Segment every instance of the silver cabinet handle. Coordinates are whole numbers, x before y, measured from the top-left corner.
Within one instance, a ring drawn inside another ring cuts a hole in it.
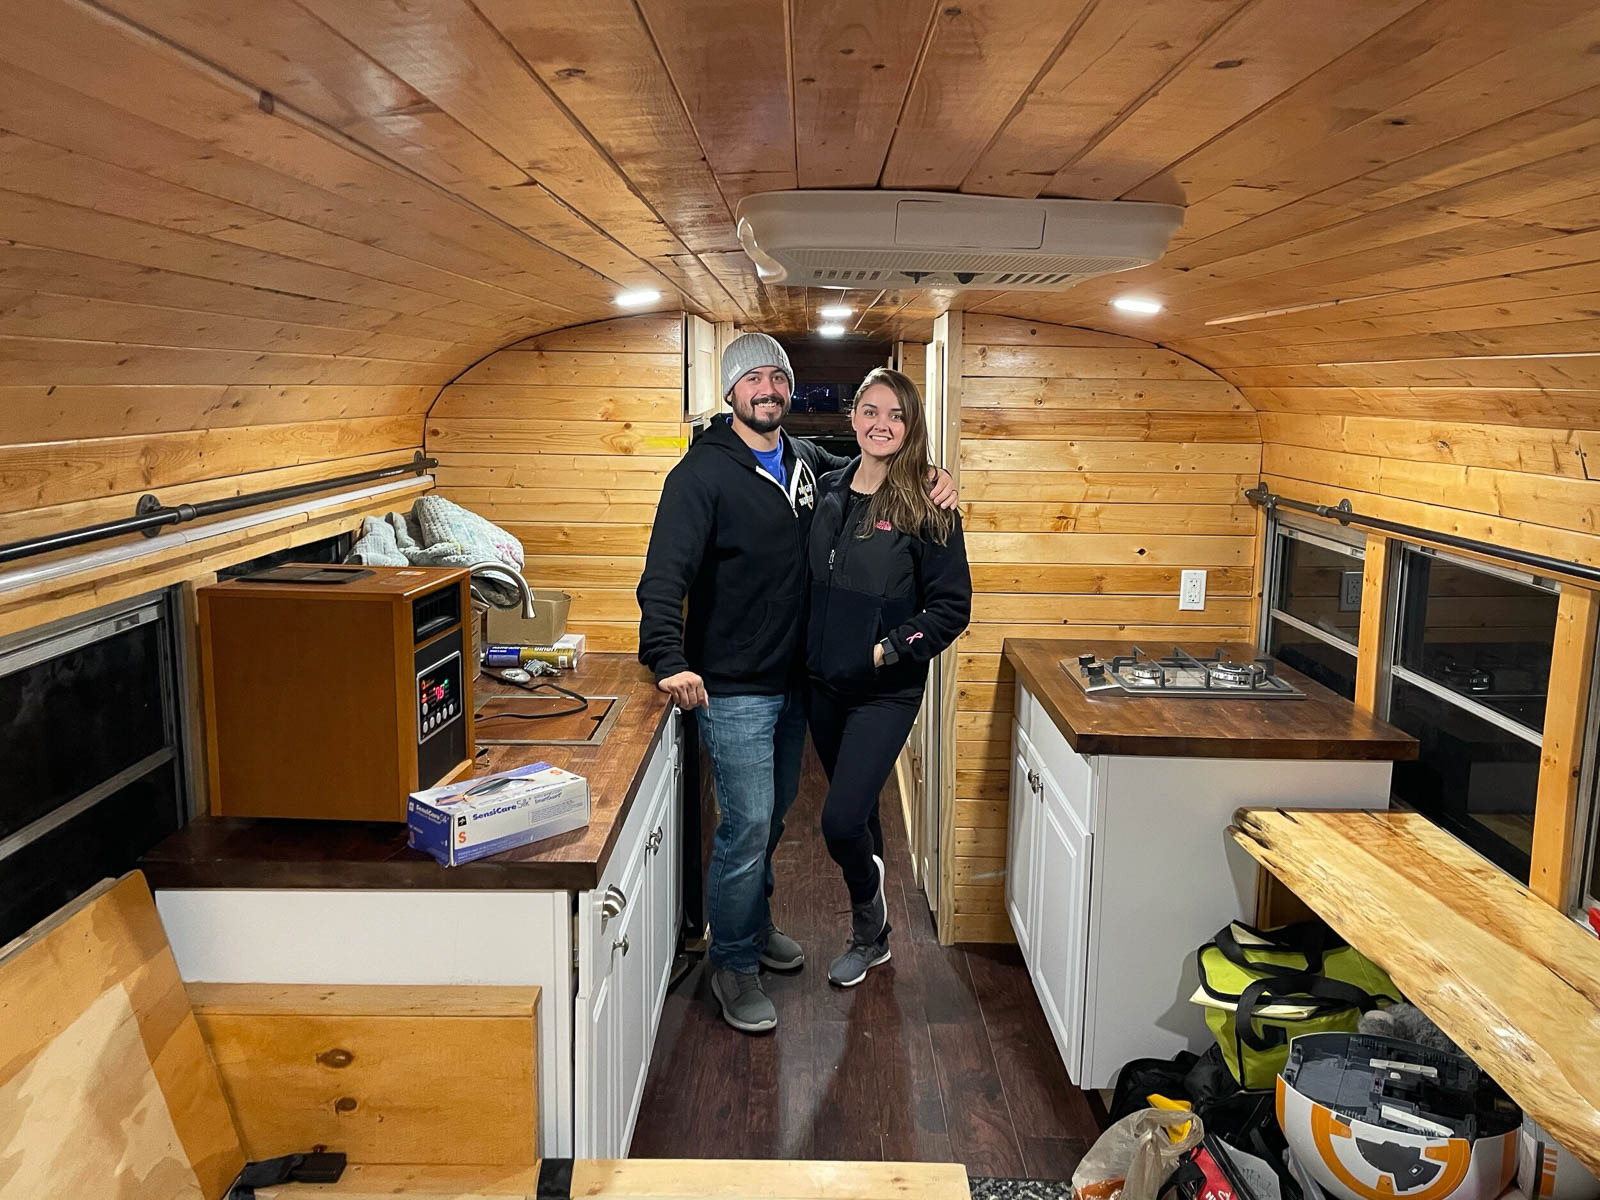
[[[627,898],[624,892],[616,885],[608,885],[601,904],[601,910],[602,928],[611,919],[620,915],[627,905]]]
[[[653,854],[658,853],[662,844],[664,837],[664,828],[659,826],[648,836],[646,848],[648,853]]]
[[[629,941],[626,935],[620,939],[613,942],[612,946],[613,950],[620,950],[625,958],[629,950]]]
[[[1042,780],[1038,773],[1030,768],[1027,772],[1027,777],[1031,792],[1039,793],[1042,788]]]

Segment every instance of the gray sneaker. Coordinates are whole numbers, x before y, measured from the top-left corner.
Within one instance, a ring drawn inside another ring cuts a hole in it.
[[[723,1019],[735,1029],[748,1033],[759,1033],[773,1030],[777,1023],[776,1010],[762,988],[758,972],[741,973],[728,968],[716,968],[712,977],[711,990],[720,1007]]]
[[[879,873],[879,886],[874,896],[868,901],[851,906],[851,938],[846,950],[830,964],[828,976],[830,982],[841,987],[855,986],[864,978],[867,970],[891,959],[886,939],[890,931],[883,885],[884,865],[881,859],[874,855],[874,861]]]
[[[869,969],[890,960],[891,953],[888,947],[888,931],[887,926],[875,940],[860,940],[853,936],[846,950],[831,963],[828,974],[829,982],[840,987],[852,987],[861,982]]]
[[[791,971],[800,969],[804,965],[805,957],[803,949],[797,941],[773,926],[769,924],[763,948],[759,956],[760,963],[770,969],[780,971]]]

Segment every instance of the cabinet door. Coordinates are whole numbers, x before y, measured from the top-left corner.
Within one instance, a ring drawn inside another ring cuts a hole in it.
[[[639,880],[642,903],[626,914],[613,944],[616,1017],[616,1064],[612,1074],[611,1137],[603,1156],[619,1159],[627,1154],[647,1072],[652,1040],[652,1025],[649,1018],[651,980],[653,976],[649,955],[653,914],[649,909],[648,872],[642,872]]]
[[[608,1148],[615,1140],[614,1099],[618,1089],[617,1080],[619,1057],[617,1049],[616,977],[610,970],[593,982],[592,990],[577,1006],[575,1025],[575,1152],[578,1157],[590,1158],[614,1157]]]
[[[1025,961],[1032,965],[1034,955],[1035,869],[1039,799],[1032,785],[1034,770],[1030,749],[1018,723],[1013,720],[1013,749],[1009,799],[1006,894],[1006,907]]]
[[[673,764],[655,821],[647,839],[651,930],[649,955],[651,972],[647,1018],[652,1040],[659,1021],[676,954],[680,915],[681,877],[680,843],[681,821],[679,786],[681,772],[677,759],[678,749],[673,747]]]
[[[1070,1078],[1076,1083],[1082,1077],[1092,835],[1083,826],[1051,774],[1040,770],[1043,798],[1037,809],[1036,836],[1040,853],[1036,861],[1038,898],[1032,969],[1035,987]]]

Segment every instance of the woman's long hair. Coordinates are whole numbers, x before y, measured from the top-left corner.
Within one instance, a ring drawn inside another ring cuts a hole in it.
[[[889,387],[901,408],[905,433],[901,447],[888,462],[887,478],[872,497],[857,536],[868,537],[878,523],[885,522],[900,531],[945,544],[954,526],[955,512],[934,506],[928,495],[928,477],[931,464],[926,419],[919,390],[907,375],[886,367],[877,367],[867,374],[855,394],[855,405],[859,405],[867,389],[879,384]]]

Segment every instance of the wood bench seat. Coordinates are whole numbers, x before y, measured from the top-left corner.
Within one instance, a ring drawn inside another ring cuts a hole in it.
[[[246,1161],[310,1150],[322,1139],[354,1160],[338,1184],[257,1189],[260,1200],[365,1199],[446,1200],[536,1195],[539,1181],[535,1087],[537,988],[194,986],[199,1020],[175,964],[145,878],[135,873],[98,886],[0,951],[0,1200],[221,1200]],[[761,1200],[964,1200],[970,1193],[960,1164],[662,1160],[573,1162],[571,1195],[624,1200],[757,1197]],[[409,1151],[432,1158],[423,1164],[393,1161]]]

